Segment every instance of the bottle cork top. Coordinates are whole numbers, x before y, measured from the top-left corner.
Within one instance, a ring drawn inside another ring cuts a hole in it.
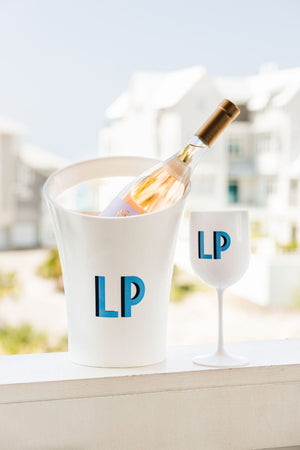
[[[198,131],[196,135],[210,147],[216,139],[233,120],[239,115],[240,111],[238,107],[232,102],[230,100],[224,99],[220,104],[216,110],[210,117],[207,121]]]

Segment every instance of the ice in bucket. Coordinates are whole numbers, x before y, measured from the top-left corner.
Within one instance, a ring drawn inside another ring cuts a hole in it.
[[[157,363],[165,359],[166,343],[167,313],[174,251],[178,229],[184,208],[186,194],[178,201],[169,207],[153,213],[129,217],[102,217],[82,213],[63,206],[59,199],[73,187],[90,180],[119,176],[134,177],[155,164],[152,159],[130,157],[102,158],[86,161],[69,166],[55,173],[47,180],[44,190],[53,220],[56,238],[61,261],[67,306],[69,347],[69,356],[72,361],[84,365],[108,367],[121,367],[138,366]]]

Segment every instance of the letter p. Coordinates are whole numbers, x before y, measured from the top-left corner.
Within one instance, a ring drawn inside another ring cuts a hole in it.
[[[121,276],[121,317],[131,317],[131,307],[138,304],[144,296],[145,292],[145,286],[143,281],[141,278],[134,276]],[[131,297],[131,287],[132,283],[135,286],[136,290],[135,296]]]
[[[221,252],[223,252],[228,249],[231,243],[231,239],[229,235],[229,234],[224,231],[215,231],[214,234],[214,258],[217,259],[221,259]],[[223,243],[221,246],[221,241],[223,237]]]

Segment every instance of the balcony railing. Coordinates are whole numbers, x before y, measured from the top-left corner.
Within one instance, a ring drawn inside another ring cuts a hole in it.
[[[237,343],[229,346],[232,351],[249,357],[251,363],[248,367],[229,369],[211,369],[193,365],[192,356],[212,350],[211,346],[183,346],[170,348],[167,360],[163,363],[147,367],[127,369],[109,369],[93,368],[75,365],[68,361],[67,354],[63,353],[0,357],[1,369],[0,373],[1,449],[123,449],[170,449],[241,450],[300,446],[300,340]]]

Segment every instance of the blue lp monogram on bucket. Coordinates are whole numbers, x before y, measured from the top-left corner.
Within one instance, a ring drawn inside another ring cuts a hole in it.
[[[144,296],[145,292],[145,285],[142,279],[136,276],[120,276],[120,301],[121,317],[131,317],[132,313],[131,308],[139,303],[140,303]],[[95,309],[97,317],[117,318],[119,314],[118,311],[106,310],[105,291],[105,276],[95,276]],[[132,285],[135,287],[136,291],[133,298],[131,292]]]
[[[213,255],[205,253],[204,246],[204,231],[198,231],[198,255],[199,259],[221,259],[221,253],[225,251],[230,247],[231,241],[229,234],[224,231],[213,231]]]

